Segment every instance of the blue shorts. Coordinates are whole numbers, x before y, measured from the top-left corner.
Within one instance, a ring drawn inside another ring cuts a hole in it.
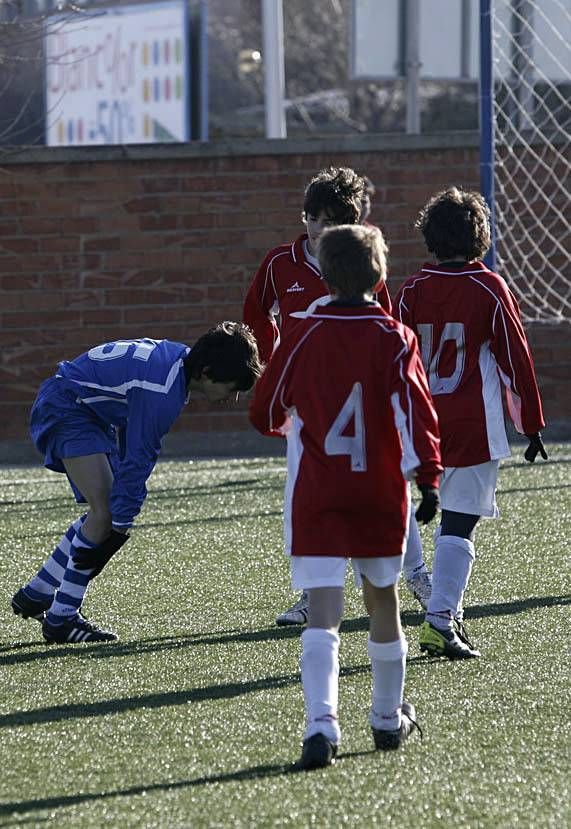
[[[78,400],[77,395],[57,378],[52,377],[42,384],[32,408],[30,419],[30,432],[33,442],[40,453],[44,455],[44,466],[53,471],[67,473],[61,459],[85,456],[102,453],[107,455],[113,471],[115,470],[118,458],[117,439],[115,427],[100,420],[89,407]],[[69,478],[69,482],[78,503],[85,503],[85,498]]]

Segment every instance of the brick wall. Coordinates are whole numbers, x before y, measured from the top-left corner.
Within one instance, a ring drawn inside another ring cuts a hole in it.
[[[28,413],[39,383],[53,372],[60,358],[70,358],[107,339],[149,336],[190,342],[220,319],[240,319],[243,296],[255,270],[267,250],[301,232],[300,213],[304,185],[315,170],[329,164],[348,165],[368,174],[378,187],[371,219],[382,225],[390,244],[391,294],[425,257],[423,245],[412,225],[418,208],[433,191],[451,183],[478,188],[477,136],[468,133],[445,136],[373,136],[307,141],[243,141],[226,144],[115,148],[32,149],[4,156],[0,169],[0,383],[0,445],[26,446]],[[548,417],[559,420],[571,418],[571,402],[562,382],[571,361],[569,329],[534,326],[530,332]],[[248,429],[244,403],[233,409],[210,408],[197,400],[183,415],[174,430],[202,435],[238,434]]]

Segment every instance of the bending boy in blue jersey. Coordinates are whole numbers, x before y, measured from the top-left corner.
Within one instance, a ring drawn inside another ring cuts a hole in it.
[[[100,629],[82,616],[81,607],[89,583],[129,538],[128,532],[147,495],[146,483],[159,457],[161,442],[194,392],[202,393],[210,402],[220,402],[252,387],[262,370],[254,334],[243,323],[223,322],[198,339],[193,347],[166,340],[144,339],[110,342],[95,347],[73,360],[60,363],[57,374],[43,383],[31,411],[31,435],[48,469],[66,473],[78,503],[88,503],[89,511],[72,525],[39,571],[11,600],[15,614],[41,621],[46,642],[84,642],[117,640],[116,633]]]

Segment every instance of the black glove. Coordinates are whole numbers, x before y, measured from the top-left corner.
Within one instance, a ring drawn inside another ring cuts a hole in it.
[[[535,432],[537,433],[525,435],[529,441],[529,445],[525,451],[524,456],[525,460],[533,464],[538,453],[539,453],[544,460],[548,460],[548,456],[542,441],[541,432]]]
[[[99,574],[113,556],[126,542],[130,536],[112,529],[110,534],[101,544],[96,547],[90,548],[80,548],[74,552],[73,559],[73,563],[78,570],[94,570],[89,576],[90,580]]]
[[[420,523],[427,524],[434,518],[440,505],[439,491],[437,488],[424,484],[419,484],[418,487],[422,495],[422,499],[416,511],[415,516],[416,520]]]

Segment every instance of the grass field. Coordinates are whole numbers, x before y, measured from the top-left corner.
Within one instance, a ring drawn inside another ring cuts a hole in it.
[[[502,519],[484,522],[478,531],[478,555],[467,597],[466,621],[483,659],[459,664],[420,655],[417,638],[422,618],[413,599],[402,589],[402,615],[409,646],[406,695],[415,705],[425,739],[412,738],[400,752],[384,756],[374,752],[366,717],[371,692],[364,611],[357,591],[349,582],[341,647],[340,718],[343,734],[341,756],[334,768],[308,773],[293,773],[291,763],[298,757],[303,726],[303,705],[298,671],[299,629],[276,629],[273,618],[291,602],[287,562],[281,552],[281,514],[285,465],[283,458],[162,462],[149,482],[149,497],[131,540],[92,587],[85,606],[87,616],[118,631],[121,641],[107,645],[46,646],[37,623],[14,618],[9,605],[11,594],[28,579],[78,513],[63,477],[38,468],[1,468],[0,525],[2,600],[0,612],[0,826],[117,827],[244,827],[495,827],[562,827],[571,825],[570,633],[569,522],[571,514],[570,445],[551,445],[549,463],[523,464],[521,445],[501,470],[498,498]],[[424,530],[427,558],[432,559],[431,533]]]

